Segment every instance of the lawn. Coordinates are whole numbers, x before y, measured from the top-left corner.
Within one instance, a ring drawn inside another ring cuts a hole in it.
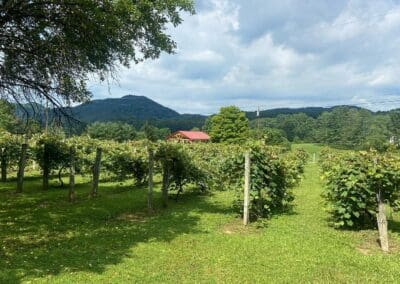
[[[150,216],[146,212],[146,187],[132,187],[132,181],[121,183],[105,182],[101,184],[99,198],[89,199],[90,182],[84,178],[78,179],[77,201],[74,205],[67,202],[67,191],[56,187],[45,193],[40,190],[41,180],[37,177],[29,177],[25,194],[14,195],[14,183],[0,184],[0,283],[69,283],[184,282],[224,282],[228,283],[259,282],[398,282],[400,278],[400,215],[392,214],[390,224],[390,239],[394,251],[386,255],[381,253],[377,244],[377,232],[373,230],[354,231],[336,230],[328,226],[327,217],[321,195],[322,187],[317,163],[310,162],[306,168],[304,179],[295,190],[296,202],[292,213],[274,217],[264,224],[254,224],[244,229],[231,205],[235,197],[232,192],[215,192],[211,194],[201,194],[196,191],[188,191],[176,202],[171,200],[169,209],[159,210]],[[314,145],[295,145],[317,155],[320,147]],[[160,208],[159,183],[157,187],[156,207]]]

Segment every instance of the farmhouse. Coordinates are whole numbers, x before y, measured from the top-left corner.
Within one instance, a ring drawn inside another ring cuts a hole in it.
[[[170,141],[174,141],[187,143],[200,142],[209,142],[210,138],[208,134],[204,132],[200,131],[176,131],[167,137],[166,140]]]

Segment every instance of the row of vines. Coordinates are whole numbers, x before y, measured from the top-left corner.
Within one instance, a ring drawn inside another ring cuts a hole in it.
[[[275,212],[288,209],[294,198],[292,191],[293,186],[300,180],[307,158],[307,154],[301,150],[291,152],[279,147],[272,147],[260,144],[238,145],[206,144],[180,144],[163,142],[157,143],[151,143],[147,141],[140,141],[121,143],[113,141],[102,141],[81,136],[66,139],[61,133],[42,134],[26,140],[6,133],[1,133],[0,140],[2,181],[7,180],[7,173],[11,170],[18,171],[18,181],[23,180],[24,173],[23,169],[30,171],[40,170],[43,178],[43,189],[47,190],[49,186],[49,178],[57,173],[62,187],[63,183],[62,177],[69,172],[70,182],[70,199],[74,200],[74,175],[78,174],[91,177],[93,182],[92,197],[97,195],[99,178],[119,180],[133,179],[136,184],[145,184],[149,182],[149,190],[152,190],[153,177],[162,179],[162,205],[167,206],[169,193],[175,192],[176,199],[187,187],[193,187],[202,191],[231,190],[237,193],[237,208],[242,202],[243,192],[244,153],[250,151],[251,159],[251,187],[250,212],[253,219],[268,217]],[[23,186],[18,184],[17,188],[22,191]]]
[[[325,187],[324,196],[327,202],[328,208],[331,215],[332,224],[336,227],[341,228],[351,227],[358,228],[365,228],[377,226],[379,230],[381,239],[381,245],[384,250],[388,250],[387,243],[387,222],[385,204],[388,210],[400,210],[400,157],[395,153],[377,153],[376,151],[346,152],[335,151],[328,149],[321,152],[321,165],[325,182]]]

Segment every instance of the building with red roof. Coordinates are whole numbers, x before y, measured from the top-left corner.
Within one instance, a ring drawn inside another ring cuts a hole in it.
[[[176,131],[167,137],[166,140],[170,141],[185,142],[189,143],[198,142],[208,142],[212,139],[210,137],[207,133],[200,131]]]

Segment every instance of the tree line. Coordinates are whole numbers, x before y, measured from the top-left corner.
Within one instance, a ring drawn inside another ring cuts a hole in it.
[[[274,118],[264,118],[252,120],[250,124],[252,129],[257,130],[262,133],[274,133],[275,140],[279,138],[282,142],[286,139],[290,142],[296,142],[319,143],[334,146],[339,148],[356,149],[366,149],[373,148],[382,151],[386,149],[390,144],[390,140],[395,143],[400,137],[400,110],[393,110],[389,112],[375,113],[365,109],[344,106],[335,108],[329,112],[324,112],[316,118],[314,118],[303,113],[288,115],[279,115]]]

